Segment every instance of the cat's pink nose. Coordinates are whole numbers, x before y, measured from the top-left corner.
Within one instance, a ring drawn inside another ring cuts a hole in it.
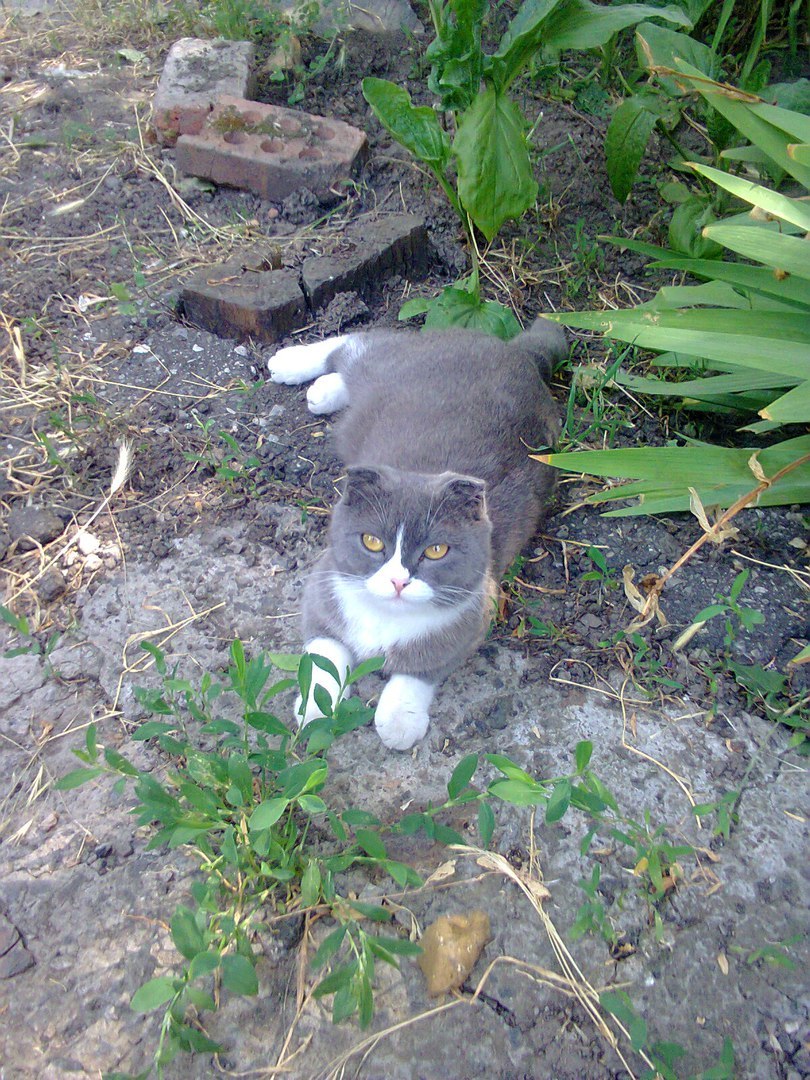
[[[408,583],[410,578],[401,579],[403,578],[392,578],[391,581],[395,589],[397,596],[400,596],[403,590]]]

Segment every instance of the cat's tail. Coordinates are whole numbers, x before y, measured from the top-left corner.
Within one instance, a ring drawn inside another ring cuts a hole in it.
[[[511,344],[533,355],[544,381],[549,382],[554,368],[569,354],[569,345],[567,337],[561,325],[539,316],[529,329],[512,339]]]

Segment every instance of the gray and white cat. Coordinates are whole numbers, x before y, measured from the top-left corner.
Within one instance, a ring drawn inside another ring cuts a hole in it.
[[[328,547],[307,581],[304,595],[303,626],[307,651],[329,658],[341,676],[360,660],[384,654],[387,679],[376,710],[375,726],[385,746],[406,750],[425,735],[436,686],[480,645],[494,611],[499,579],[535,530],[553,485],[552,469],[528,458],[529,449],[552,445],[558,432],[557,412],[546,385],[553,364],[567,353],[564,332],[555,324],[539,318],[529,331],[508,342],[468,331],[371,331],[283,349],[269,360],[272,381],[295,385],[315,379],[307,394],[310,412],[323,415],[344,409],[333,430],[338,452],[348,467],[343,495],[332,513]],[[335,702],[342,686],[317,667],[315,678]],[[312,695],[300,709],[303,724],[322,715]]]

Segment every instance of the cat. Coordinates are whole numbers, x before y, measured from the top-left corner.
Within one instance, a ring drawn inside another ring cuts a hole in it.
[[[330,660],[342,682],[316,667],[313,678],[337,704],[346,672],[361,659],[384,655],[387,678],[376,709],[375,727],[384,745],[406,751],[427,734],[430,708],[437,685],[479,646],[494,612],[500,578],[534,532],[554,486],[553,469],[529,458],[529,449],[553,445],[559,431],[557,411],[547,385],[554,363],[568,355],[565,334],[555,323],[542,319],[508,343],[476,331],[367,331],[281,349],[268,362],[273,382],[295,385],[314,380],[307,394],[309,410],[319,416],[341,411],[332,431],[337,450],[347,469],[344,491],[331,516],[329,546],[304,586],[303,625],[306,650]],[[308,700],[297,705],[300,724],[322,716],[311,689]]]

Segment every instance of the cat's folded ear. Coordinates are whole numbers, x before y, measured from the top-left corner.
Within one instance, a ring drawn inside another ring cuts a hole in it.
[[[486,482],[474,477],[446,472],[437,477],[437,484],[441,500],[441,512],[443,517],[455,517],[461,520],[474,521],[479,520],[484,521],[488,520],[486,505]]]
[[[384,470],[365,466],[354,466],[347,470],[346,479],[343,496],[343,501],[347,506],[355,505],[359,502],[367,502],[372,491],[384,485]]]

